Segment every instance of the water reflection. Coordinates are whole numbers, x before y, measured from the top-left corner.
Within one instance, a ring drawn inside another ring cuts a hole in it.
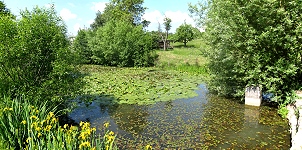
[[[197,91],[198,96],[193,98],[176,100],[175,101],[159,102],[153,105],[142,106],[138,105],[113,105],[102,103],[102,98],[93,102],[87,107],[83,103],[78,103],[78,108],[69,115],[77,122],[82,121],[89,120],[93,126],[98,127],[100,133],[102,125],[105,121],[109,121],[111,125],[109,129],[118,133],[118,138],[117,142],[120,149],[142,149],[144,145],[151,144],[153,148],[158,149],[229,149],[288,149],[290,145],[290,138],[286,121],[281,119],[276,113],[275,108],[265,107],[251,107],[238,103],[238,101],[225,99],[208,94],[205,85],[200,85]]]

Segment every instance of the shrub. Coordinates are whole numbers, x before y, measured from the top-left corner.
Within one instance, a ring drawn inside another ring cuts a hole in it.
[[[282,1],[254,0],[247,3],[242,1],[230,0],[218,0],[216,1],[208,0],[208,9],[200,9],[207,13],[205,38],[210,46],[206,53],[210,59],[209,68],[213,79],[210,83],[210,87],[215,91],[223,95],[232,96],[243,98],[245,86],[255,84],[260,85],[265,92],[274,93],[275,96],[273,100],[279,103],[287,102],[288,97],[292,97],[291,91],[301,86],[302,73],[301,68],[302,63],[301,54],[301,35],[302,31],[301,24],[301,16],[298,12],[302,11],[302,3],[296,0]]]
[[[21,17],[19,20],[15,20],[10,17],[0,17],[0,75],[0,95],[7,95],[16,96],[26,92],[27,96],[31,93],[34,95],[44,92],[38,92],[42,88],[48,88],[48,93],[63,92],[59,91],[50,91],[50,87],[55,87],[57,84],[62,82],[64,78],[70,78],[64,82],[72,83],[74,79],[70,77],[73,69],[70,65],[72,61],[72,54],[69,49],[69,42],[66,35],[66,28],[63,21],[57,16],[53,8],[49,9],[43,9],[37,7],[30,11],[26,10],[21,12]],[[66,92],[69,88],[59,88]],[[47,97],[41,96],[39,96],[45,98]]]
[[[152,40],[150,36],[144,32],[142,26],[135,26],[128,22],[120,21],[110,21],[105,24],[105,26],[98,29],[95,37],[91,37],[89,43],[90,47],[93,51],[93,55],[92,57],[94,61],[98,64],[112,66],[130,67],[135,66],[139,67],[144,66],[150,66],[154,65],[154,62],[156,58],[156,55],[154,51],[152,51]]]

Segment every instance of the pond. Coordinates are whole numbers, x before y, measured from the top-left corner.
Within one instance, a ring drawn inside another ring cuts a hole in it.
[[[267,106],[255,107],[249,107],[239,103],[235,100],[225,99],[209,94],[205,85],[201,84],[196,92],[198,95],[197,97],[164,102],[157,102],[156,104],[148,105],[123,104],[115,105],[103,104],[100,98],[90,103],[77,102],[78,107],[68,115],[77,122],[84,121],[89,121],[91,125],[97,128],[99,133],[103,133],[103,123],[110,122],[109,129],[118,134],[117,144],[120,149],[140,149],[149,144],[155,149],[290,149],[290,134],[288,129],[287,121],[278,116],[276,109]]]

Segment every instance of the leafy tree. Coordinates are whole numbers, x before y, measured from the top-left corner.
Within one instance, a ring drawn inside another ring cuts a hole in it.
[[[3,1],[0,1],[0,17],[3,16],[10,16],[14,17],[11,13],[10,11],[6,6]]]
[[[160,24],[159,23],[158,30],[159,34],[160,32],[160,36],[162,40],[164,43],[164,50],[168,49],[167,48],[167,42],[169,34],[169,30],[170,30],[172,26],[171,25],[172,20],[170,18],[166,17],[164,19],[164,23],[163,23],[164,25],[165,31],[164,35],[162,32]]]
[[[64,93],[65,90],[54,86],[61,80],[68,75],[71,70],[69,66],[69,59],[70,51],[68,50],[69,42],[66,35],[67,31],[63,21],[57,16],[53,8],[49,9],[41,9],[37,7],[30,11],[26,10],[21,12],[21,17],[19,20],[15,20],[10,17],[0,17],[0,41],[2,41],[0,44],[0,88],[1,94],[5,94],[11,96],[15,96],[26,92],[26,95],[40,95],[35,89],[43,87],[48,90],[46,94],[53,94],[51,88],[57,89]]]
[[[111,1],[107,4],[103,14],[104,17],[106,22],[107,22],[111,20],[119,20],[128,21],[134,24],[135,25],[140,25],[141,23],[141,18],[143,15],[146,9],[146,8],[142,6],[144,1],[145,0],[109,0]]]
[[[106,23],[104,27],[98,29],[95,37],[90,38],[89,45],[93,52],[92,58],[97,64],[113,66],[129,67],[134,66],[149,66],[153,65],[156,58],[155,54],[152,50],[152,43],[151,36],[145,33],[142,26],[133,26],[133,24],[129,22],[120,20],[115,22],[114,20]]]
[[[301,22],[302,16],[298,13],[302,11],[302,2],[295,0],[282,1],[260,0],[252,0],[247,3],[241,0],[216,0],[214,1],[208,1],[207,12],[207,19],[203,20],[206,24],[206,39],[210,49],[206,52],[210,60],[209,66],[213,79],[210,83],[212,89],[223,95],[236,96],[242,97],[244,94],[244,90],[247,85],[260,85],[265,92],[272,92],[275,96],[273,100],[280,103],[287,103],[291,101],[290,97],[293,90],[301,86],[302,72],[301,70],[302,66],[302,43],[302,34]]]
[[[91,60],[92,55],[92,51],[90,49],[88,45],[89,30],[81,29],[80,29],[73,43],[73,45],[74,49],[79,56],[80,58],[80,62],[86,64],[91,64],[92,62],[92,58]]]
[[[95,17],[94,21],[90,26],[91,29],[95,31],[100,27],[104,26],[105,22],[105,19],[103,15],[99,10],[96,14],[96,19]]]
[[[177,42],[181,42],[184,43],[185,48],[187,43],[188,42],[194,39],[194,35],[193,28],[192,26],[185,23],[183,24],[176,29],[176,33],[174,37]]]

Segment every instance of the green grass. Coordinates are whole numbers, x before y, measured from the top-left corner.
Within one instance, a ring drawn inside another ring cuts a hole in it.
[[[170,70],[175,70],[183,72],[187,72],[197,74],[202,74],[203,76],[207,76],[207,68],[206,63],[207,65],[207,60],[206,58],[202,56],[202,52],[203,48],[202,45],[205,45],[204,44],[201,39],[200,39],[189,42],[185,48],[182,43],[174,43],[174,49],[166,51],[161,50],[157,50],[157,54],[159,55],[159,58],[156,64],[157,67]]]

